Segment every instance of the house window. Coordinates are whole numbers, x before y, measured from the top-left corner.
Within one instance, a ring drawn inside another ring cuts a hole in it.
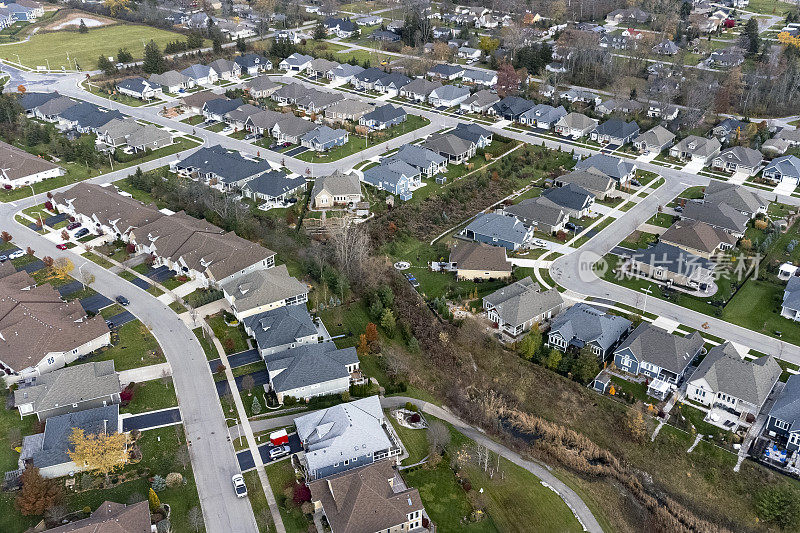
[[[790,427],[789,423],[779,419],[775,419],[774,422],[775,427],[782,430],[786,430]]]
[[[349,460],[345,460],[344,462],[344,466],[348,466],[349,464]]]

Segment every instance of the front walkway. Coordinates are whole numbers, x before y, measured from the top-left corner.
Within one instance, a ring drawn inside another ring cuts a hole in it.
[[[172,376],[172,369],[168,362],[125,370],[119,372],[119,376],[120,382],[123,387],[128,384],[134,382],[140,382],[149,381],[161,378],[163,376]]]

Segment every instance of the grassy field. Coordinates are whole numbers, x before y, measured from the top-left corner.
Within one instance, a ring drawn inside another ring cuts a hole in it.
[[[127,47],[132,54],[135,60],[142,60],[145,43],[154,40],[162,50],[167,42],[186,39],[180,34],[147,26],[125,23],[91,29],[86,34],[70,31],[60,31],[35,34],[29,41],[5,46],[3,56],[14,58],[18,55],[23,65],[33,68],[44,66],[54,70],[64,68],[70,70],[75,69],[75,62],[81,70],[95,69],[100,55],[116,57],[119,48]]]
[[[120,409],[121,412],[134,414],[173,407],[178,405],[177,399],[173,383],[171,378],[167,378],[167,384],[162,383],[161,379],[136,384],[133,397],[127,406]]]
[[[279,507],[279,511],[287,533],[307,533],[310,522],[307,518],[284,494],[285,489],[292,486],[296,483],[294,471],[288,459],[280,461],[273,462],[265,466],[265,470]]]
[[[136,320],[128,323],[119,328],[118,333],[119,339],[114,345],[101,350],[89,358],[92,361],[114,360],[116,371],[125,370],[165,362],[166,360],[161,351],[156,339],[140,321]]]

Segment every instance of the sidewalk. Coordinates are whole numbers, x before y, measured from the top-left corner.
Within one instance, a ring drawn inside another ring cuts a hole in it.
[[[120,371],[119,376],[121,385],[124,386],[132,382],[140,382],[158,379],[165,375],[170,376],[172,375],[172,369],[168,362],[156,364],[143,367]]]

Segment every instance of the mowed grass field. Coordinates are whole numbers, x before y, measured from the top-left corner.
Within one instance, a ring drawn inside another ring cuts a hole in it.
[[[36,34],[28,41],[13,45],[5,45],[0,52],[0,57],[16,62],[18,53],[21,64],[30,67],[47,66],[48,60],[50,69],[75,69],[75,60],[83,71],[96,69],[98,59],[101,54],[116,59],[119,48],[128,48],[135,60],[142,60],[145,43],[152,39],[163,49],[166,43],[177,40],[185,40],[184,36],[178,33],[145,26],[126,23],[90,29],[88,33],[82,34],[76,31],[60,31]]]

